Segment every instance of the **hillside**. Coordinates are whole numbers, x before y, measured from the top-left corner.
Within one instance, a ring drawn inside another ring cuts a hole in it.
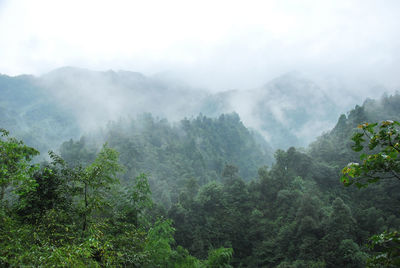
[[[65,139],[76,138],[85,133],[95,130],[111,121],[116,121],[120,118],[133,117],[145,113],[150,113],[156,117],[165,118],[174,123],[185,117],[191,118],[201,114],[212,117],[217,117],[221,114],[235,112],[239,115],[245,126],[259,132],[269,143],[273,149],[286,149],[292,146],[306,146],[321,133],[333,127],[342,106],[328,93],[336,91],[335,84],[331,88],[321,87],[306,76],[296,72],[287,73],[255,89],[230,90],[213,93],[203,89],[194,88],[182,82],[161,75],[147,76],[139,73],[124,71],[111,71],[101,72],[69,67],[64,67],[38,77],[28,76],[10,77],[3,75],[0,80],[0,90],[4,92],[1,104],[5,126],[16,132],[17,136],[27,138],[27,143],[39,147],[42,152],[51,148],[55,149]],[[25,133],[31,128],[25,124],[33,124],[25,118],[34,119],[37,129],[55,129],[58,134],[44,139],[50,147],[45,148],[39,136],[49,135],[43,132],[35,139],[31,141]],[[39,119],[38,114],[43,114]]]
[[[167,120],[154,118],[151,114],[144,114],[135,119],[112,122],[103,130],[75,142],[71,140],[61,145],[61,156],[72,165],[77,162],[90,162],[94,156],[99,144],[107,143],[113,148],[120,152],[120,161],[127,168],[122,180],[128,182],[141,173],[149,174],[149,179],[154,198],[168,208],[177,199],[180,191],[189,180],[195,180],[198,185],[202,186],[211,181],[219,181],[224,169],[227,165],[232,165],[237,167],[241,176],[248,181],[254,179],[257,175],[257,171],[260,166],[271,165],[273,160],[273,154],[272,150],[265,141],[254,133],[245,128],[237,114],[224,114],[214,119],[202,116],[191,119],[185,119],[176,124],[171,124]]]
[[[368,100],[345,115],[341,115],[335,127],[318,138],[306,149],[277,150],[272,161],[270,147],[260,135],[246,128],[238,114],[223,114],[215,118],[202,115],[172,123],[145,113],[134,119],[121,119],[110,122],[78,140],[68,139],[60,148],[61,157],[51,154],[52,163],[43,163],[39,166],[29,166],[29,162],[37,152],[11,140],[3,131],[1,140],[2,160],[1,202],[0,241],[1,265],[40,263],[42,257],[57,265],[67,260],[80,265],[86,264],[101,265],[111,264],[149,267],[168,264],[180,267],[210,267],[212,262],[237,267],[364,267],[372,256],[381,254],[365,247],[372,235],[400,229],[400,183],[394,179],[385,179],[364,189],[346,188],[339,181],[340,170],[349,162],[357,162],[360,155],[351,149],[352,142],[350,138],[360,124],[374,121],[399,119],[399,93],[376,100]],[[47,112],[40,95],[28,100],[15,98],[14,103],[31,102]],[[38,122],[48,122],[48,113],[38,114]],[[48,136],[54,135],[47,125]],[[20,90],[26,89],[30,92],[28,87],[20,86]],[[4,107],[11,110],[10,105]]]
[[[270,168],[260,168],[257,179],[246,184],[238,174],[227,178],[221,183],[212,183],[201,188],[194,196],[188,186],[182,193],[183,197],[169,210],[169,215],[174,221],[174,225],[177,229],[177,242],[190,250],[195,256],[204,257],[208,248],[231,244],[235,252],[233,264],[238,267],[365,267],[368,256],[374,253],[366,247],[369,237],[385,230],[391,231],[400,229],[400,216],[398,208],[400,207],[400,182],[395,179],[383,180],[364,189],[346,188],[339,181],[340,171],[349,162],[358,162],[360,153],[353,152],[351,137],[358,125],[367,122],[399,119],[399,94],[391,96],[386,96],[379,100],[368,100],[361,106],[357,106],[346,115],[342,115],[333,129],[317,139],[305,152],[292,147],[285,151],[279,149],[275,154],[275,164]]]
[[[0,74],[0,92],[1,96],[0,105],[0,127],[10,130],[16,136],[23,139],[28,144],[37,148],[42,152],[46,152],[51,148],[57,148],[60,144],[60,142],[66,139],[79,137],[80,129],[75,116],[68,107],[63,107],[50,96],[38,83],[37,77],[29,76],[23,76],[11,77]]]

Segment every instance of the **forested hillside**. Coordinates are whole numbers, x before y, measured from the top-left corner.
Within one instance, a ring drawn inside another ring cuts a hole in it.
[[[223,112],[236,111],[247,125],[261,132],[268,140],[274,149],[286,149],[292,146],[307,146],[316,136],[313,135],[316,131],[327,130],[333,126],[341,108],[338,104],[335,99],[329,97],[328,93],[312,80],[297,72],[291,72],[278,77],[267,83],[259,88],[243,91],[244,90],[235,90],[219,93],[206,98],[204,111],[211,115],[216,116]],[[334,91],[334,87],[328,89]]]
[[[125,71],[112,71],[100,72],[71,67],[63,67],[40,76],[23,76],[11,77],[4,75],[0,76],[0,91],[2,98],[0,105],[3,126],[13,131],[18,138],[23,138],[27,144],[36,147],[42,152],[46,152],[50,149],[57,150],[60,143],[70,138],[75,138],[104,126],[110,121],[117,121],[121,118],[135,117],[144,113],[150,113],[154,116],[176,122],[186,117],[191,118],[201,114],[214,118],[224,113],[237,113],[246,127],[256,130],[262,137],[268,141],[273,149],[286,149],[292,146],[306,146],[323,131],[332,128],[342,108],[350,105],[341,106],[337,99],[329,94],[337,89],[335,85],[322,87],[308,77],[297,72],[287,73],[272,80],[257,88],[228,90],[222,88],[217,92],[211,92],[207,90],[190,86],[181,81],[160,75],[146,76],[140,73]],[[352,96],[351,101],[356,104]]]
[[[367,245],[371,236],[386,231],[400,230],[400,183],[398,179],[379,180],[366,188],[346,187],[339,181],[341,170],[350,162],[359,162],[360,152],[353,151],[351,138],[361,124],[386,120],[400,120],[400,95],[386,96],[379,100],[366,100],[362,106],[357,106],[346,115],[340,116],[335,127],[315,140],[307,149],[291,148],[274,152],[261,135],[245,127],[237,113],[223,114],[213,117],[201,115],[170,122],[149,113],[113,120],[77,139],[77,134],[82,134],[75,119],[76,112],[63,112],[66,106],[46,106],[47,100],[40,89],[30,87],[32,77],[11,78],[2,77],[2,89],[8,101],[2,101],[0,153],[1,218],[0,223],[0,264],[5,267],[22,265],[166,267],[365,267],[374,252]],[[45,141],[54,142],[66,136],[56,153],[51,152],[47,162],[36,164],[32,161],[40,153],[12,136],[27,137],[27,142],[42,144],[44,148],[52,148]],[[40,127],[40,132],[35,130],[34,125]],[[55,119],[58,112],[63,116]],[[4,128],[12,130],[10,135]],[[13,94],[17,87],[19,94]]]
[[[400,29],[400,1],[354,0],[349,1],[285,0],[251,1],[206,1],[158,0],[142,1],[0,0],[0,268],[25,267],[249,268],[363,268],[400,267],[400,90]]]
[[[164,119],[153,118],[151,114],[144,114],[135,119],[112,122],[100,133],[94,134],[90,137],[84,137],[78,141],[71,140],[63,143],[60,149],[61,156],[68,162],[74,165],[88,162],[94,158],[98,145],[106,142],[120,153],[120,160],[126,169],[122,179],[126,182],[144,172],[149,175],[149,182],[152,187],[153,197],[164,206],[168,207],[177,200],[181,190],[192,180],[199,185],[203,185],[211,181],[219,181],[225,166],[230,165],[237,166],[241,177],[248,181],[257,177],[257,171],[260,166],[273,164],[273,154],[267,143],[255,133],[245,128],[237,114],[224,114],[214,119],[206,117],[201,115],[193,119],[185,119],[173,125]]]
[[[260,168],[258,178],[246,184],[240,177],[235,168],[229,166],[221,175],[221,182],[210,183],[197,190],[190,184],[181,194],[180,199],[168,212],[175,224],[177,242],[187,248],[194,255],[200,257],[206,256],[207,249],[220,246],[231,246],[235,252],[233,262],[234,266],[266,267],[364,267],[370,253],[366,245],[370,236],[388,230],[397,230],[400,226],[399,210],[400,204],[400,182],[396,178],[383,180],[364,189],[346,188],[339,182],[340,170],[349,162],[359,161],[359,154],[351,150],[351,137],[358,125],[364,122],[388,120],[399,120],[400,114],[395,112],[399,107],[399,94],[376,101],[368,100],[362,106],[358,106],[346,116],[342,115],[334,129],[320,137],[305,153],[292,148],[285,151],[278,150],[275,155],[275,164],[270,168]]]
[[[42,152],[46,152],[51,148],[57,148],[62,140],[79,137],[81,132],[77,121],[73,114],[70,110],[60,107],[46,91],[37,84],[37,79],[32,76],[26,76],[11,77],[4,75],[0,75],[0,92],[1,96],[0,103],[0,126],[9,130],[15,135],[22,139],[29,145],[34,146]]]

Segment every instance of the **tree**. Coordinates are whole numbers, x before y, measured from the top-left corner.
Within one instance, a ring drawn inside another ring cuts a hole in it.
[[[238,174],[239,170],[236,166],[232,165],[225,165],[224,169],[222,173],[222,177],[225,178],[226,178],[230,181],[233,181],[233,179],[238,177]]]
[[[210,268],[214,267],[229,268],[233,266],[229,265],[233,255],[233,249],[229,248],[217,248],[219,249],[210,250],[208,254],[208,258],[206,262],[206,268],[210,267]]]
[[[88,220],[92,215],[93,212],[105,206],[107,201],[106,196],[112,184],[119,182],[117,174],[123,170],[122,166],[118,164],[118,152],[112,149],[105,144],[100,152],[94,162],[83,170],[79,167],[80,172],[78,172],[77,182],[81,184],[83,199],[82,217],[83,217],[82,231],[86,231],[88,224]]]
[[[351,147],[354,151],[359,152],[365,149],[364,141],[368,141],[368,147],[369,151],[366,153],[362,153],[360,157],[361,163],[350,163],[342,169],[342,174],[341,181],[346,187],[354,184],[359,188],[365,187],[371,183],[375,183],[383,179],[400,179],[400,123],[396,121],[387,120],[380,123],[372,123],[374,124],[365,123],[358,126],[362,131],[354,134],[352,140],[356,143]],[[400,265],[400,234],[396,231],[385,232],[371,237],[369,247],[376,252],[368,261],[369,266],[379,266],[392,267]]]
[[[400,267],[400,235],[397,231],[393,231],[389,232],[385,231],[383,233],[375,235],[370,238],[370,242],[369,247],[374,250],[378,252],[371,258],[367,262],[370,266],[375,267]]]
[[[123,213],[126,222],[132,223],[137,228],[148,223],[147,215],[145,215],[146,210],[152,208],[154,204],[151,197],[151,192],[147,176],[146,174],[142,173],[134,179],[134,184],[126,190],[122,197],[123,197],[123,205],[119,208]]]
[[[382,179],[393,178],[400,179],[400,123],[396,121],[386,120],[379,124],[377,123],[372,124],[366,123],[360,125],[357,127],[363,131],[353,134],[352,140],[356,143],[351,148],[358,153],[367,147],[370,150],[366,153],[362,153],[360,157],[361,163],[357,163],[353,162],[344,167],[342,171],[343,176],[341,178],[342,183],[347,186],[354,184],[359,188],[364,187],[371,183],[374,183]],[[364,141],[368,141],[368,146],[364,145]]]
[[[50,151],[51,163],[42,164],[39,170],[34,173],[32,177],[37,184],[35,191],[27,192],[19,196],[19,201],[26,205],[17,209],[18,214],[31,223],[35,223],[41,219],[43,220],[43,216],[50,210],[57,210],[58,212],[65,211],[71,208],[71,205],[73,201],[73,191],[70,182],[72,170],[67,167],[62,159]]]
[[[96,155],[96,149],[89,145],[85,137],[81,137],[79,141],[75,141],[75,142],[71,139],[63,143],[60,148],[61,158],[71,166],[74,167],[81,165],[87,165],[95,159]]]
[[[37,185],[35,180],[32,177],[32,175],[39,167],[30,163],[33,157],[39,154],[39,153],[36,149],[26,146],[22,141],[8,137],[9,132],[4,129],[0,129],[0,202],[3,202],[7,187],[12,186],[13,188],[13,192],[19,195],[34,190]]]
[[[333,201],[332,206],[333,210],[327,222],[326,228],[326,235],[323,237],[322,242],[324,250],[324,258],[327,264],[333,267],[338,267],[342,266],[343,259],[346,256],[340,255],[339,250],[342,241],[347,240],[352,241],[354,230],[354,226],[357,224],[352,216],[350,208],[345,204],[341,198],[337,198]]]

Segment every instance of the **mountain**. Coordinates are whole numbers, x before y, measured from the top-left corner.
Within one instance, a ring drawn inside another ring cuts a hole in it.
[[[286,149],[291,146],[306,146],[321,133],[333,127],[336,119],[339,114],[339,110],[337,106],[319,86],[299,73],[292,72],[281,76],[271,81],[260,88],[243,91],[236,90],[219,93],[207,98],[205,108],[214,107],[214,110],[210,109],[207,110],[213,115],[223,112],[230,112],[234,111],[238,113],[248,127],[258,130],[269,142],[274,149]]]
[[[205,260],[206,265],[213,266],[210,258],[219,261],[223,258],[235,267],[364,267],[374,258],[383,258],[386,248],[366,246],[372,235],[383,237],[400,229],[400,185],[397,179],[386,178],[366,188],[344,187],[339,178],[340,171],[347,163],[360,161],[360,152],[353,152],[351,137],[360,123],[400,119],[400,95],[384,96],[378,101],[369,99],[346,114],[342,114],[333,129],[324,133],[306,149],[277,150],[272,164],[270,147],[260,135],[268,136],[277,145],[287,146],[291,142],[305,142],[300,136],[302,127],[317,132],[311,121],[328,122],[338,106],[329,93],[309,79],[295,73],[282,76],[257,89],[244,91],[234,90],[213,94],[195,91],[182,93],[182,99],[187,101],[198,93],[195,106],[183,105],[183,113],[200,111],[216,114],[212,117],[201,115],[170,122],[147,113],[132,118],[138,110],[129,107],[128,102],[140,104],[139,99],[127,97],[143,97],[143,104],[157,101],[156,112],[170,111],[179,112],[178,106],[164,107],[185,88],[181,82],[146,77],[138,73],[102,72],[65,68],[38,78],[32,76],[0,77],[1,126],[8,126],[46,145],[46,138],[54,142],[70,135],[79,135],[88,124],[98,125],[123,113],[128,115],[108,123],[75,141],[71,139],[61,144],[60,154],[65,163],[55,156],[53,165],[45,162],[40,170],[15,171],[16,162],[24,158],[29,159],[29,154],[19,154],[15,161],[8,156],[22,147],[6,137],[2,139],[5,154],[2,160],[4,202],[1,211],[0,246],[3,266],[39,263],[44,259],[57,263],[71,262],[98,265],[114,265],[155,266],[182,264],[195,268],[195,257]],[[249,130],[236,113],[217,115],[224,110],[236,110],[262,130],[262,134]],[[117,161],[123,164],[125,174],[120,173],[121,185],[114,176],[118,168]],[[108,143],[96,158],[100,144]],[[109,109],[114,105],[116,115]],[[385,162],[394,160],[390,155]],[[150,189],[155,202],[151,201]]]
[[[50,149],[57,149],[62,142],[71,138],[75,139],[86,133],[104,126],[110,121],[115,121],[122,118],[150,112],[155,116],[177,121],[187,116],[196,116],[199,110],[195,108],[200,105],[200,100],[206,95],[205,91],[190,88],[181,83],[160,77],[151,78],[135,72],[121,71],[116,72],[112,71],[100,72],[71,67],[63,67],[38,77],[24,75],[13,77],[0,75],[0,93],[2,97],[0,101],[0,126],[9,130],[16,136],[25,140],[28,145],[33,146],[44,152]]]
[[[292,146],[306,146],[319,135],[333,127],[342,107],[338,102],[332,99],[331,94],[337,88],[323,88],[303,74],[298,72],[290,72],[275,79],[258,88],[249,90],[231,90],[211,93],[204,89],[198,89],[163,74],[148,77],[139,73],[124,71],[117,71],[98,72],[70,67],[64,67],[49,73],[39,78],[41,86],[60,103],[65,107],[73,110],[78,114],[81,128],[90,130],[98,126],[127,115],[133,116],[145,112],[149,112],[160,118],[167,118],[172,121],[177,121],[185,117],[193,117],[201,113],[208,116],[216,117],[223,113],[237,112],[245,125],[261,133],[268,141],[274,149],[286,149]]]
[[[311,156],[322,162],[326,162],[334,166],[343,166],[347,163],[357,160],[357,154],[350,149],[352,144],[351,137],[356,130],[359,124],[378,122],[385,120],[391,120],[400,121],[400,94],[398,93],[392,95],[384,95],[378,100],[366,99],[361,107],[358,105],[346,115],[342,114],[339,118],[334,128],[330,131],[325,133],[316,139],[309,147]]]
[[[185,117],[193,118],[200,114],[216,118],[221,114],[234,112],[239,115],[245,126],[260,133],[269,143],[273,149],[286,149],[292,146],[305,147],[319,135],[333,127],[344,105],[349,106],[353,101],[352,97],[342,101],[337,92],[345,91],[345,85],[337,82],[316,82],[300,72],[290,72],[275,79],[258,88],[245,90],[241,89],[223,91],[212,93],[204,89],[194,88],[166,74],[159,74],[152,76],[146,76],[140,73],[127,71],[107,71],[103,72],[71,67],[62,67],[39,77],[27,76],[9,77],[4,75],[0,77],[0,91],[2,95],[0,106],[2,112],[1,123],[20,136],[29,137],[25,133],[34,128],[38,129],[32,145],[28,138],[27,143],[44,150],[46,146],[40,146],[42,137],[50,141],[45,144],[57,145],[67,138],[77,137],[86,132],[92,131],[120,118],[133,117],[139,114],[150,113],[155,117],[166,118],[175,123]],[[55,129],[55,137],[46,137],[50,134],[40,133],[40,129]],[[35,120],[35,126],[26,125],[25,116]],[[44,115],[39,119],[40,114]]]
[[[256,178],[259,167],[273,164],[272,150],[266,142],[258,137],[244,126],[237,114],[224,114],[215,119],[201,116],[191,119],[185,119],[171,125],[167,120],[154,118],[151,114],[144,114],[134,119],[122,120],[108,124],[106,128],[80,140],[64,142],[61,148],[61,156],[69,163],[73,165],[78,161],[82,163],[89,163],[94,156],[99,144],[106,143],[120,153],[120,160],[126,169],[123,179],[126,183],[142,173],[149,174],[152,191],[154,198],[166,206],[177,200],[180,189],[186,184],[188,180],[194,179],[199,186],[215,180],[219,181],[226,165],[237,167],[239,175],[246,181]]]
[[[270,142],[277,148],[287,148],[288,144],[295,146],[305,146],[315,138],[315,134],[328,130],[332,127],[339,113],[335,104],[325,93],[319,86],[312,81],[295,73],[285,75],[273,80],[257,91],[259,97],[254,109],[254,114],[259,117],[262,124],[260,128],[264,131],[268,132],[270,136]]]
[[[179,120],[186,116],[197,115],[199,101],[206,95],[205,91],[193,89],[183,84],[157,77],[147,77],[137,72],[120,71],[116,72],[112,71],[98,72],[88,70],[69,67],[65,67],[51,72],[39,78],[41,86],[46,89],[49,94],[65,107],[73,109],[75,114],[79,116],[79,122],[83,129],[89,130],[105,124],[110,120],[116,120],[121,117],[129,115],[133,116],[145,112],[149,112],[156,116],[173,120]]]
[[[14,135],[22,139],[28,144],[35,147],[44,152],[52,148],[57,148],[62,140],[78,137],[80,132],[79,127],[76,122],[76,119],[70,111],[59,105],[38,83],[38,79],[32,76],[23,75],[15,77],[11,77],[4,75],[0,75],[0,92],[1,96],[0,103],[0,127],[9,130]]]

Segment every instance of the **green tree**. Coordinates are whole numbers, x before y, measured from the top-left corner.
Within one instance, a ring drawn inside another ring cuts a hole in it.
[[[79,141],[75,141],[75,142],[71,139],[63,143],[60,148],[61,158],[66,162],[72,167],[76,167],[80,165],[86,166],[95,159],[96,155],[96,150],[92,146],[88,145],[87,138],[81,137]]]
[[[208,258],[206,262],[206,267],[209,268],[217,267],[224,268],[228,268],[233,267],[229,264],[232,258],[233,254],[233,250],[230,248],[217,248],[219,249],[210,250],[208,254]]]
[[[368,151],[360,155],[361,163],[350,163],[342,169],[342,174],[341,181],[346,186],[354,184],[360,188],[365,187],[371,183],[375,183],[383,179],[400,179],[400,123],[396,121],[387,120],[380,123],[372,123],[374,124],[365,123],[358,126],[361,131],[354,134],[352,139],[355,143],[352,148],[354,151],[359,152],[367,147]],[[380,266],[391,267],[400,266],[400,234],[396,231],[388,231],[381,234],[371,237],[369,246],[375,253],[368,261],[369,266]],[[364,144],[367,140],[367,146]]]
[[[153,201],[151,197],[151,193],[150,186],[148,182],[148,178],[146,174],[142,173],[134,179],[133,185],[123,192],[123,200],[119,201],[122,203],[119,208],[123,213],[124,221],[134,224],[134,226],[138,228],[142,226],[146,226],[150,220],[147,218],[146,211],[154,206]]]
[[[39,154],[39,153],[36,149],[26,146],[22,141],[8,137],[9,132],[3,129],[0,129],[0,202],[2,203],[5,196],[6,190],[10,185],[14,193],[20,195],[30,191],[34,190],[37,185],[36,181],[32,177],[33,173],[38,169],[38,165],[34,165],[30,163],[33,157]]]
[[[93,163],[84,169],[78,168],[79,172],[78,171],[77,182],[81,185],[82,199],[82,211],[81,211],[83,220],[82,229],[85,232],[88,226],[90,219],[93,215],[94,212],[97,212],[107,206],[107,197],[109,193],[110,187],[114,184],[119,182],[117,174],[123,170],[122,166],[118,162],[118,152],[112,149],[105,144]]]
[[[52,162],[48,164],[43,164],[40,169],[33,174],[32,178],[36,181],[37,185],[35,191],[31,191],[20,195],[19,202],[23,202],[26,205],[17,209],[19,215],[30,222],[34,223],[41,220],[48,211],[53,209],[59,211],[57,212],[65,211],[71,208],[74,193],[70,183],[71,176],[68,176],[71,171],[65,165],[61,158],[52,153],[51,154]]]
[[[336,198],[333,202],[332,206],[333,210],[326,224],[325,231],[326,235],[323,237],[322,241],[324,256],[326,262],[328,266],[335,267],[340,267],[342,264],[344,256],[339,254],[339,248],[343,240],[348,240],[353,241],[354,235],[354,230],[356,223],[352,216],[350,208],[345,204],[341,198]]]
[[[349,163],[342,171],[343,175],[341,178],[342,183],[347,186],[354,184],[358,187],[364,187],[371,183],[375,183],[381,179],[395,178],[400,180],[400,123],[396,121],[386,120],[379,124],[377,123],[371,124],[365,123],[358,126],[362,131],[354,134],[352,140],[356,143],[351,147],[354,151],[359,152],[366,148],[369,148],[366,152],[361,154],[360,158],[361,162],[359,163]],[[368,145],[363,145],[367,141]]]

